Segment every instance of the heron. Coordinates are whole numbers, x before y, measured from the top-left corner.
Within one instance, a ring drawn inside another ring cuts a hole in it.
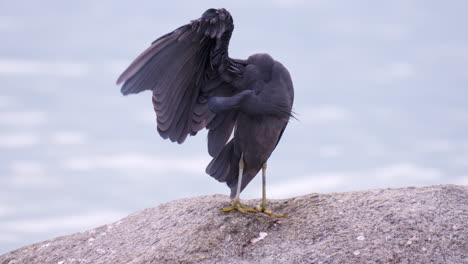
[[[254,54],[244,60],[229,57],[228,48],[234,26],[232,15],[224,8],[217,9],[211,8],[204,12],[201,17],[192,21],[157,39],[133,61],[119,77],[117,81],[123,95],[135,94],[147,90],[152,91],[152,102],[156,116],[157,130],[161,137],[182,144],[189,135],[193,136],[205,127],[208,131],[207,138],[208,153],[212,158],[205,172],[220,182],[226,183],[231,191],[231,206],[221,209],[224,212],[237,210],[243,213],[252,212],[262,212],[275,216],[284,216],[267,210],[266,187],[266,177],[267,161],[278,144],[291,117],[294,94],[292,79],[287,69],[280,63],[267,54]],[[259,209],[250,208],[240,202],[240,193],[262,169],[262,201]]]

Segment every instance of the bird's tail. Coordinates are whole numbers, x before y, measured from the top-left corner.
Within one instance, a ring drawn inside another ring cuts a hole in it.
[[[237,190],[238,182],[239,164],[241,153],[239,149],[235,148],[234,139],[231,139],[223,148],[219,154],[210,162],[206,169],[206,173],[208,174],[220,182],[225,182],[231,190],[231,200],[235,197]],[[242,179],[241,187],[240,191],[242,192],[247,185],[255,176],[259,170],[258,168],[249,168],[245,167]]]
[[[208,174],[220,182],[226,182],[231,189],[237,186],[240,155],[241,154],[235,151],[233,139],[225,145],[221,151],[209,164],[206,169],[206,173]]]

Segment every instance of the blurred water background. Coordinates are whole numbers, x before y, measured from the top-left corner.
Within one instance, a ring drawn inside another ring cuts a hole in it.
[[[206,150],[206,133],[202,132],[179,145],[161,139],[157,133],[150,92],[127,97],[121,96],[115,81],[120,72],[154,39],[198,17],[209,7],[226,7],[234,17],[235,27],[230,47],[230,57],[245,58],[254,53],[267,52],[290,69],[295,86],[295,110],[298,119],[291,122],[269,163],[267,192],[270,198],[283,198],[314,192],[337,192],[376,188],[441,184],[468,184],[468,106],[467,102],[468,68],[468,2],[407,0],[383,1],[267,0],[259,1],[119,1],[102,0],[62,1],[55,0],[35,1],[0,1],[0,254],[34,242],[87,229],[116,220],[135,211],[175,199],[214,193],[228,194],[228,188],[206,175],[203,170],[210,160]],[[261,196],[261,180],[258,176],[243,193],[242,198],[257,198]]]

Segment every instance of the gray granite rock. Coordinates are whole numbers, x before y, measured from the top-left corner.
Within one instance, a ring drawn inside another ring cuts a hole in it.
[[[468,263],[468,186],[440,185],[427,187],[415,187],[326,194],[312,194],[289,199],[270,201],[271,208],[277,212],[285,212],[290,215],[279,219],[263,214],[244,214],[237,212],[222,213],[218,209],[229,205],[229,197],[222,195],[210,195],[173,201],[132,214],[122,220],[87,231],[53,239],[21,248],[0,256],[0,264],[26,264],[117,263],[133,264],[142,263],[325,263],[450,263],[457,264]],[[259,200],[243,201],[252,206],[259,204]]]

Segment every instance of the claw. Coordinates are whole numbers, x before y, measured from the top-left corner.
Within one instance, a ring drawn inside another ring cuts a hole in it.
[[[240,212],[245,214],[249,212],[258,212],[258,210],[248,207],[242,204],[241,204],[239,200],[235,200],[230,207],[224,208],[220,210],[223,212],[228,212],[234,210],[236,210]]]
[[[272,212],[265,209],[262,209],[258,212],[261,212],[267,214],[271,216],[278,217],[278,218],[287,216],[287,214],[276,214]]]

